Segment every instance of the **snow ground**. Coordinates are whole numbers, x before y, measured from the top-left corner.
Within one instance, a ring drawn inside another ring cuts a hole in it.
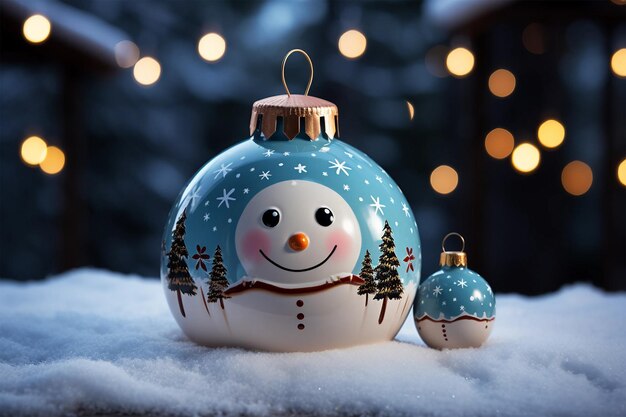
[[[231,349],[207,349],[186,341],[167,309],[159,281],[82,268],[41,282],[22,284],[0,280],[0,415],[144,414],[231,415],[316,415],[539,416],[626,416],[626,293],[608,294],[586,285],[569,286],[557,293],[533,298],[500,294],[494,332],[486,345],[479,349],[437,351],[424,347],[409,319],[394,342],[317,353],[273,354]]]

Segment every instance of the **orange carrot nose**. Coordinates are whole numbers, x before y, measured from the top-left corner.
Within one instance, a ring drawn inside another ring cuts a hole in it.
[[[308,236],[304,233],[297,233],[288,238],[288,243],[290,248],[295,251],[302,251],[307,248],[309,244],[309,240]]]

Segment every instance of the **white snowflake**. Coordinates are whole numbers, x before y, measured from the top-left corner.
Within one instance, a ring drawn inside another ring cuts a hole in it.
[[[456,285],[461,287],[462,288],[467,287],[467,282],[465,280],[461,279],[456,282]]]
[[[404,213],[406,217],[410,217],[409,210],[409,208],[403,201],[402,206],[402,210]]]
[[[221,164],[220,168],[219,169],[214,171],[215,175],[214,179],[217,179],[221,174],[223,179],[224,178],[225,178],[228,172],[233,171],[231,170],[233,169],[229,168],[233,163],[232,162],[227,165]]]
[[[331,150],[330,149],[330,148],[325,146],[325,147],[320,148],[320,150],[319,151],[323,153],[325,153]]]
[[[378,182],[379,180],[379,183],[382,183],[383,182],[382,177],[381,177],[377,175],[375,178]]]
[[[283,152],[283,156],[289,156],[290,154],[290,152]]]
[[[465,311],[465,307],[462,305],[459,307],[461,311]]]
[[[434,294],[437,298],[442,292],[442,290],[440,286],[436,286],[433,290],[433,296]]]
[[[297,170],[300,174],[304,172],[306,173],[307,172],[306,167],[306,165],[302,165],[300,162],[298,165],[294,167],[294,170]]]
[[[265,150],[267,151],[262,154],[266,157],[269,157],[274,154],[275,151],[273,150],[267,149],[269,150]]]
[[[343,186],[343,190],[348,191],[350,190],[350,188],[348,184],[344,184]]]
[[[210,219],[210,215],[209,213],[205,213],[203,217],[203,218],[205,222],[209,220]]]
[[[250,188],[244,188],[243,193],[244,194],[248,194],[250,190],[248,189]]]
[[[203,187],[199,186],[198,187],[194,187],[190,193],[185,199],[183,205],[187,205],[188,201],[191,206],[193,210],[197,204],[196,202],[199,198],[200,200],[200,195],[199,191]]]
[[[365,179],[364,182],[367,186],[368,185],[370,184],[369,180]]]
[[[322,176],[328,176],[328,173],[324,171],[323,173],[322,171]]]
[[[375,208],[375,214],[377,214],[380,209],[381,216],[382,215],[384,215],[383,208],[386,207],[386,206],[380,203],[380,198],[378,197],[374,198],[373,196],[370,196],[373,202],[373,204],[370,204],[368,205]]]
[[[341,174],[339,173],[343,173],[347,176],[349,176],[348,170],[351,170],[351,168],[344,165],[347,163],[345,161],[339,162],[337,158],[333,161],[328,161],[331,165],[328,167],[331,169],[336,169],[336,174],[339,175]]]
[[[235,189],[231,188],[228,192],[224,189],[223,190],[223,195],[222,197],[218,197],[215,199],[221,202],[218,205],[218,209],[222,204],[226,204],[226,208],[230,208],[229,205],[229,201],[235,201],[236,199],[230,196],[234,193]]]
[[[348,156],[349,158],[353,158],[353,154],[349,152],[344,151],[344,154]]]
[[[362,169],[362,167],[359,163],[357,166],[358,169]]]
[[[444,300],[441,304],[442,306],[446,306],[447,304],[446,300],[445,302]]]
[[[357,199],[361,202],[363,202],[363,198],[361,197],[360,197]]]
[[[213,232],[217,231],[217,227],[215,226],[212,228]]]
[[[264,180],[269,180],[269,177],[273,175],[269,173],[271,172],[269,170],[267,171],[263,171],[261,172],[263,173],[258,176],[262,179],[260,180],[266,179]]]

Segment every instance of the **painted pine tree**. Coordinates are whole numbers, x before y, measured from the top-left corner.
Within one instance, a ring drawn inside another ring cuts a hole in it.
[[[379,317],[379,325],[383,321],[388,299],[401,299],[403,292],[403,286],[397,270],[400,264],[395,252],[395,245],[391,228],[386,220],[385,222],[384,231],[382,238],[382,242],[379,246],[381,253],[379,259],[379,263],[375,269],[375,276],[377,288],[377,293],[374,297],[375,300],[383,300],[381,311]]]
[[[209,278],[209,287],[207,295],[207,302],[216,302],[219,300],[221,308],[224,309],[224,305],[223,298],[231,298],[223,293],[229,285],[227,278],[227,271],[224,265],[220,246],[218,245],[216,248],[213,259],[212,268]]]
[[[186,208],[177,221],[175,228],[172,234],[172,241],[170,250],[167,254],[168,258],[167,268],[168,268],[167,276],[169,289],[177,292],[177,298],[181,315],[186,317],[181,294],[192,295],[196,295],[197,288],[190,274],[186,260],[188,253],[184,240],[185,232]]]
[[[366,296],[365,306],[369,305],[368,304],[368,298],[369,294],[376,294],[377,290],[377,286],[374,278],[370,254],[368,250],[366,250],[366,254],[362,263],[362,267],[359,275],[365,282],[359,286],[358,290],[358,294]]]

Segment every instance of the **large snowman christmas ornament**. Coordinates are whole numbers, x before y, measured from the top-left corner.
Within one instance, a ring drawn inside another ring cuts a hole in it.
[[[186,335],[195,342],[209,346],[237,346],[268,351],[314,351],[389,340],[395,336],[411,309],[419,280],[421,261],[418,229],[407,201],[396,184],[383,169],[360,151],[336,139],[338,110],[333,103],[306,95],[291,95],[284,81],[284,66],[289,53],[283,62],[283,81],[288,94],[257,101],[253,106],[249,138],[213,158],[189,181],[172,210],[163,237],[161,271],[163,287],[171,312]]]
[[[495,299],[492,289],[484,279],[475,272],[467,268],[467,256],[464,251],[464,240],[460,234],[452,232],[445,237],[442,244],[443,251],[440,258],[441,269],[434,273],[420,284],[414,307],[414,316],[417,329],[420,336],[428,346],[439,349],[479,347],[486,341],[492,331],[495,319]],[[463,243],[463,247],[460,252],[452,251],[446,251],[445,244],[446,238],[457,235]]]

